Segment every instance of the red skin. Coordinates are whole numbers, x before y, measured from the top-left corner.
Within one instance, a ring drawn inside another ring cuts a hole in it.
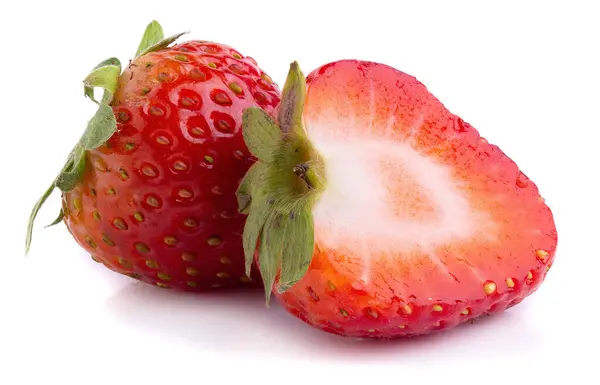
[[[394,142],[409,143],[413,149],[451,170],[452,179],[459,182],[470,205],[489,216],[495,225],[493,241],[477,236],[469,239],[446,241],[427,251],[437,255],[440,263],[435,264],[424,250],[401,251],[394,257],[377,255],[371,263],[368,283],[361,283],[359,277],[364,268],[362,255],[351,247],[326,248],[332,236],[328,223],[315,221],[316,250],[308,272],[298,283],[282,295],[274,292],[279,301],[291,313],[306,322],[325,331],[346,336],[388,338],[419,335],[449,329],[485,314],[500,312],[518,303],[540,287],[554,259],[557,236],[552,214],[540,196],[537,188],[500,149],[481,138],[477,130],[450,112],[415,78],[387,66],[357,61],[341,61],[321,67],[307,77],[308,90],[304,118],[309,137],[317,133],[334,136],[340,140],[358,135],[381,138]],[[423,203],[413,195],[414,214],[403,213],[416,221],[430,214],[418,211]],[[398,190],[398,196],[404,198],[411,181],[400,178],[401,182],[388,188]],[[390,116],[394,118],[393,130],[389,128]],[[322,122],[340,122],[332,126]],[[348,236],[349,243],[356,239]]]
[[[81,183],[62,198],[66,224],[76,241],[97,260],[112,270],[158,286],[186,290],[201,290],[213,287],[229,287],[249,284],[244,272],[244,260],[241,238],[245,217],[238,213],[235,192],[240,180],[254,161],[244,143],[241,131],[242,112],[246,107],[259,106],[271,114],[279,101],[279,89],[251,58],[242,56],[230,47],[213,43],[194,41],[180,44],[168,49],[148,54],[131,62],[120,78],[119,87],[112,105],[118,124],[118,130],[104,146],[89,152],[86,172]],[[143,215],[143,222],[135,218],[136,213]],[[210,63],[215,63],[218,68],[211,68]]]

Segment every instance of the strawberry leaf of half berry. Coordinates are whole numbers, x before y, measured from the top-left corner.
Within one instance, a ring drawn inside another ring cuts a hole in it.
[[[275,150],[281,137],[281,132],[279,128],[273,121],[267,113],[259,108],[253,107],[244,110],[243,116],[243,120],[245,127],[243,134],[244,140],[250,152],[260,160],[267,163],[272,162]]]
[[[95,149],[104,144],[116,131],[117,126],[115,117],[110,105],[116,92],[121,71],[121,64],[119,60],[113,57],[103,61],[96,66],[84,80],[84,95],[99,105],[98,109],[94,116],[88,121],[87,127],[80,139],[69,155],[66,162],[61,171],[33,208],[27,225],[25,252],[29,251],[31,245],[33,226],[37,215],[41,207],[57,187],[63,192],[71,191],[81,179],[86,167],[86,151]],[[164,39],[162,28],[158,22],[154,21],[148,25],[140,43],[136,57],[143,55],[149,52],[167,47],[185,33],[180,33]],[[100,103],[95,99],[94,92],[95,87],[103,89],[103,95]],[[50,226],[60,223],[64,215],[62,211]]]
[[[312,208],[324,186],[324,165],[320,156],[307,139],[302,120],[302,113],[306,92],[304,76],[296,63],[292,63],[282,95],[278,120],[279,125],[278,130],[273,130],[276,126],[266,114],[254,108],[246,109],[243,118],[243,132],[247,147],[259,160],[247,173],[237,192],[240,212],[250,212],[245,225],[243,240],[247,274],[254,259],[258,242],[258,262],[265,288],[268,305],[276,274],[280,274],[278,291],[282,292],[293,285],[306,273],[314,252],[314,237]]]

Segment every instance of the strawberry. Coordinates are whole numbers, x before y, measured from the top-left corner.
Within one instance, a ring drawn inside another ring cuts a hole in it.
[[[244,235],[247,269],[257,260],[269,300],[270,293],[292,314],[311,325],[331,333],[354,337],[390,338],[421,335],[452,328],[486,314],[501,312],[525,299],[540,287],[555,257],[557,234],[551,210],[540,196],[537,186],[514,162],[496,146],[483,139],[475,128],[449,111],[418,80],[387,65],[347,59],[322,66],[305,78],[296,63],[292,63],[275,122],[259,107],[244,111],[244,136],[249,149],[260,160],[250,168],[237,193],[240,211],[248,214]]]
[[[239,181],[254,161],[244,143],[241,130],[243,108],[255,106],[271,112],[279,102],[279,89],[259,67],[254,60],[223,44],[204,41],[192,41],[170,46],[181,34],[164,40],[161,25],[153,21],[148,26],[136,55],[121,75],[120,61],[113,58],[100,63],[85,80],[85,94],[94,100],[94,87],[104,88],[104,96],[85,133],[71,154],[66,166],[34,208],[28,230],[26,247],[29,251],[33,222],[40,207],[55,187],[62,191],[62,212],[55,223],[64,222],[75,240],[98,262],[115,271],[160,287],[192,290],[249,284],[244,272],[244,261],[241,237],[245,217],[237,212],[235,193]]]

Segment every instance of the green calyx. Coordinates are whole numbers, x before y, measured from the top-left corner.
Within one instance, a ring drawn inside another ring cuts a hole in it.
[[[314,230],[312,209],[325,187],[325,169],[323,160],[307,138],[302,116],[306,93],[306,82],[298,64],[294,62],[291,66],[283,91],[276,124],[266,112],[258,108],[247,108],[243,114],[243,136],[248,149],[258,160],[248,171],[237,190],[238,208],[240,212],[248,214],[244,230],[243,241],[247,275],[249,275],[257,250],[259,268],[265,286],[267,305],[277,276],[279,274],[277,290],[281,293],[286,291],[304,276],[310,264],[314,251]]]
[[[100,147],[117,131],[117,124],[111,106],[121,73],[121,64],[119,59],[113,57],[103,61],[96,66],[84,80],[84,95],[97,104],[98,108],[94,116],[89,120],[85,131],[69,155],[65,164],[55,179],[34,206],[30,214],[27,228],[25,244],[25,253],[29,252],[32,239],[32,235],[35,219],[40,209],[56,187],[63,193],[72,190],[81,180],[86,169],[86,155],[88,151]],[[136,58],[150,52],[165,48],[185,33],[164,38],[162,28],[158,22],[152,21],[146,29],[136,53]],[[48,227],[61,223],[65,214],[61,208],[57,217]],[[101,100],[96,100],[94,93],[95,88],[100,88],[104,91]]]

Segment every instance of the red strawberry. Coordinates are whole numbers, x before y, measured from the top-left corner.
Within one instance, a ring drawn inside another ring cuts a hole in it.
[[[415,78],[387,66],[369,62],[346,60],[324,65],[305,78],[294,63],[284,89],[276,127],[265,112],[253,107],[244,113],[244,135],[249,148],[260,160],[251,168],[238,193],[242,212],[249,212],[244,235],[247,263],[251,263],[255,253],[267,291],[275,284],[274,294],[289,312],[308,323],[329,332],[346,336],[385,338],[418,335],[451,328],[485,314],[500,312],[522,301],[541,285],[554,259],[557,237],[553,216],[534,184],[502,150],[482,139],[476,129],[450,112]]]
[[[69,159],[68,165],[34,209],[31,225],[39,207],[55,186],[62,189],[64,222],[76,241],[98,261],[113,270],[161,287],[195,290],[211,287],[247,284],[250,280],[245,276],[241,238],[245,217],[237,212],[235,193],[238,183],[253,162],[244,143],[241,130],[242,110],[255,105],[271,112],[279,102],[279,89],[252,59],[225,45],[206,41],[192,41],[168,47],[178,36],[163,40],[161,27],[154,21],[148,27],[136,57],[121,74],[118,59],[110,59],[100,64],[86,80],[86,94],[92,96],[92,86],[103,87],[106,91],[98,113]],[[31,227],[28,232],[27,249],[30,241]]]

